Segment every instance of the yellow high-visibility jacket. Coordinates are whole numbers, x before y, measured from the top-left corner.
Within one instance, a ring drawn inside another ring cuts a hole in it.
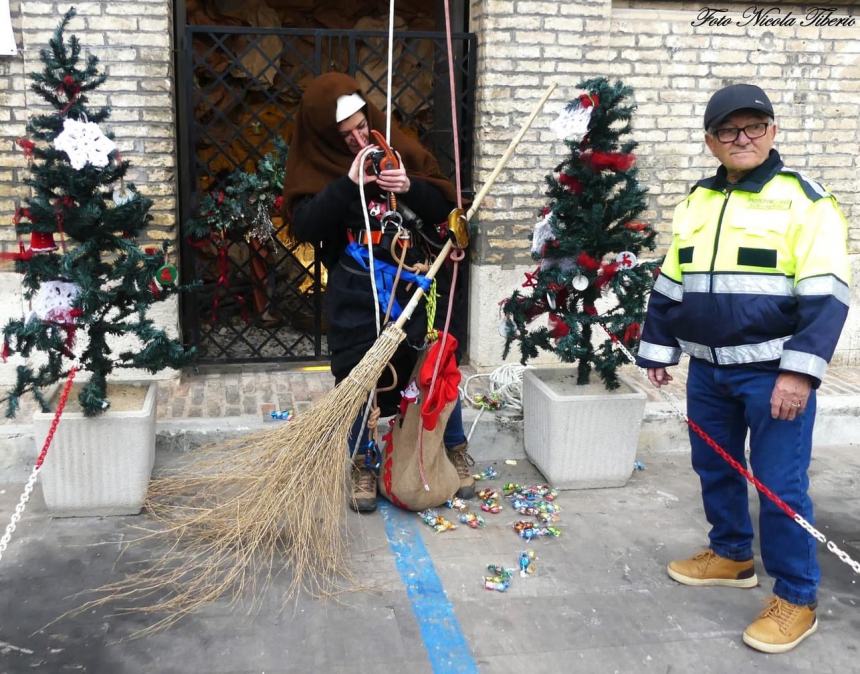
[[[728,184],[724,166],[715,175],[696,184],[689,196],[676,207],[673,222],[673,238],[650,299],[636,363],[644,367],[661,367],[677,363],[682,352],[718,366],[744,366],[806,373],[818,384],[834,351],[848,311],[850,274],[846,243],[847,223],[834,197],[819,184],[785,167],[774,149],[766,161],[737,184]]]

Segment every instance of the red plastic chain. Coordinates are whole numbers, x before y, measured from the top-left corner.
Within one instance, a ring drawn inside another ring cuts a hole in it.
[[[54,436],[69,395],[77,371],[77,367],[72,367],[67,380],[61,393],[52,422],[35,465],[37,469],[41,467]]]
[[[797,513],[777,495],[755,477],[744,467],[736,460],[727,453],[724,449],[693,421],[685,417],[685,421],[692,430],[728,463],[736,470],[740,473],[763,494],[782,510],[789,518],[796,519]]]

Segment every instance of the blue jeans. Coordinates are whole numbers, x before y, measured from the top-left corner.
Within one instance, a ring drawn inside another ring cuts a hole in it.
[[[808,493],[812,435],[816,406],[815,390],[811,393],[806,410],[792,421],[776,420],[771,417],[770,398],[778,373],[745,367],[717,368],[700,359],[691,359],[687,388],[687,415],[742,465],[746,465],[744,447],[748,429],[750,434],[750,464],[755,477],[812,524],[814,507]],[[709,536],[711,549],[720,556],[735,560],[752,559],[753,529],[749,513],[747,481],[697,435],[690,430],[693,468],[700,477],[705,514],[712,527]],[[759,494],[760,511],[759,524],[761,555],[765,570],[775,579],[774,594],[792,603],[804,605],[814,603],[820,578],[815,540],[766,497]]]
[[[458,398],[453,408],[445,428],[443,436],[443,441],[446,448],[450,448],[466,442],[466,438],[462,418],[462,408],[460,399]],[[351,429],[348,442],[348,452],[352,453],[355,448],[357,436],[361,433],[360,439],[356,454],[363,454],[369,438],[367,426],[362,429],[364,408],[354,422]]]

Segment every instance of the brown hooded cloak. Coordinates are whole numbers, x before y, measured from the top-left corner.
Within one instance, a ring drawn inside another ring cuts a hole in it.
[[[355,157],[337,130],[336,115],[337,98],[357,92],[366,100],[357,82],[351,77],[342,73],[330,72],[316,78],[306,88],[297,112],[296,122],[287,160],[284,190],[284,213],[287,221],[296,198],[319,193],[332,181],[347,174]],[[449,180],[443,176],[435,159],[417,140],[407,135],[392,121],[390,144],[401,156],[409,177],[427,181],[437,187],[449,202],[456,202],[456,190]],[[369,101],[362,110],[367,114],[370,128],[385,132],[385,115]]]

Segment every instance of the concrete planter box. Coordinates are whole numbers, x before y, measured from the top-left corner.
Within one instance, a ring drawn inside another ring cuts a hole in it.
[[[143,506],[155,458],[155,431],[157,383],[145,383],[146,391],[141,409],[126,411],[110,410],[95,418],[86,418],[82,412],[64,411],[40,474],[46,506],[54,515],[62,516],[126,515],[139,513]],[[34,435],[38,452],[41,448],[51,424],[53,413],[35,413],[34,418]]]
[[[600,381],[583,386],[576,386],[576,371],[572,368],[537,368],[525,370],[523,381],[524,441],[526,454],[553,487],[564,489],[579,489],[624,486],[633,471],[639,433],[647,395],[635,390],[623,378],[621,388],[608,392]]]

